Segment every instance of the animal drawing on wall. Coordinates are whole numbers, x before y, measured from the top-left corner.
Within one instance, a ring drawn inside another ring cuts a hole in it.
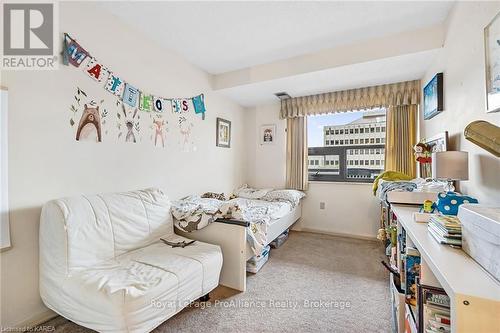
[[[151,115],[152,122],[151,129],[152,127],[152,132],[151,139],[154,143],[154,146],[157,147],[161,144],[161,147],[165,148],[166,132],[168,132],[167,124],[168,126],[168,121],[167,121],[160,115]]]
[[[71,104],[70,109],[73,113],[70,119],[70,124],[72,127],[76,125],[75,119],[79,119],[76,129],[76,135],[75,137],[77,141],[87,140],[101,142],[103,138],[103,128],[106,123],[106,118],[108,114],[107,110],[103,106],[104,100],[102,100],[98,103],[92,99],[89,99],[86,93],[78,87],[76,93],[74,96],[74,102]],[[107,130],[104,133],[107,134]]]
[[[137,108],[127,108],[124,103],[117,101],[117,105],[121,104],[121,109],[117,113],[117,120],[118,118],[117,127],[119,132],[118,135],[118,140],[123,138],[125,142],[136,143],[140,140],[140,116],[139,112]]]
[[[190,121],[186,118],[186,117],[182,115],[178,117],[179,130],[181,135],[181,141],[180,143],[182,147],[182,151],[186,152],[190,150],[190,146],[195,144],[191,140],[192,128],[193,130],[194,124]],[[195,146],[192,150],[196,150]]]

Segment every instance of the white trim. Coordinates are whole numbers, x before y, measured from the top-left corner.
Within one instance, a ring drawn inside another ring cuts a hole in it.
[[[5,250],[11,247],[10,232],[8,198],[8,108],[8,91],[2,89],[0,92],[0,250]]]
[[[50,320],[57,317],[59,315],[53,311],[49,309],[48,309],[38,314],[30,317],[27,319],[13,326],[18,329],[20,329],[18,331],[22,332],[33,331],[32,329],[35,327],[45,323]]]
[[[330,236],[355,239],[370,241],[375,241],[379,242],[379,240],[375,236],[361,235],[344,233],[334,232],[319,229],[311,228],[301,228],[293,231],[301,232],[319,234]]]

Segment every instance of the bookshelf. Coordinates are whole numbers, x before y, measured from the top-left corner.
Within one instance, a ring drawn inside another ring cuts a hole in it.
[[[407,236],[420,253],[422,260],[422,280],[444,289],[450,298],[451,304],[451,312],[452,332],[500,333],[500,283],[495,279],[462,250],[440,244],[427,232],[427,223],[416,223],[413,218],[413,213],[419,211],[418,206],[392,205],[391,210],[396,215],[398,222],[406,231]]]

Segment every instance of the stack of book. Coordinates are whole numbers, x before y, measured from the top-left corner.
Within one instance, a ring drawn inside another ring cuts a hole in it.
[[[450,301],[449,297],[445,294],[441,294],[430,291],[424,291],[423,293],[424,301],[423,299],[424,313],[424,328],[423,332],[428,333],[446,333],[451,332],[450,307]]]
[[[461,247],[462,243],[462,230],[460,220],[456,216],[442,215],[433,215],[430,219],[428,225],[428,230],[431,235],[441,244],[447,244],[452,246]]]

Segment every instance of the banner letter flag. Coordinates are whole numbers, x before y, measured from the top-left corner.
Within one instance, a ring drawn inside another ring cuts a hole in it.
[[[64,47],[65,47],[63,59],[63,63],[66,65],[70,64],[78,68],[82,62],[87,58],[88,52],[79,45],[76,41],[72,39],[67,35],[65,33]]]
[[[107,91],[117,96],[122,97],[124,89],[125,84],[122,79],[121,79],[117,76],[116,76],[112,73],[111,73],[108,78],[105,88]]]
[[[153,98],[152,95],[147,94],[143,92],[140,93],[139,104],[139,109],[142,111],[150,112],[152,109],[152,102]]]
[[[177,112],[181,112],[181,101],[178,99],[173,99],[171,100],[172,112],[177,113]]]
[[[104,77],[105,77],[107,72],[108,72],[107,68],[98,62],[95,58],[91,58],[91,59],[87,65],[87,69],[86,70],[87,74],[97,82],[101,82]]]
[[[123,102],[127,104],[132,107],[136,107],[138,98],[139,96],[139,90],[136,88],[127,83],[126,82],[123,97]]]
[[[181,102],[181,109],[183,113],[185,113],[189,111],[190,105],[192,105],[192,104],[189,99],[182,99]]]
[[[202,94],[197,96],[196,96],[192,98],[194,108],[196,114],[202,113],[202,114],[206,112],[206,109],[204,103],[204,95]]]
[[[160,97],[154,97],[153,100],[154,111],[159,112],[163,112],[164,104],[164,100]]]

